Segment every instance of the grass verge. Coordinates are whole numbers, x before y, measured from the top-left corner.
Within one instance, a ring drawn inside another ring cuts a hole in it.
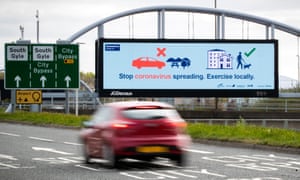
[[[196,123],[194,124],[189,124],[188,128],[188,132],[193,139],[203,139],[212,140],[229,141],[240,142],[254,144],[269,145],[274,146],[287,147],[300,148],[300,132],[291,130],[276,128],[268,128],[249,125],[245,125],[237,124],[232,126],[218,125],[212,125],[201,123]]]
[[[0,112],[0,120],[4,121],[15,122],[31,124],[36,125],[41,125],[60,126],[73,127],[78,128],[81,126],[82,122],[89,119],[89,116],[85,115],[76,116],[74,115],[68,114],[54,113],[40,112],[42,113],[28,112],[24,112],[20,111],[19,113],[18,111],[14,113],[10,113]]]
[[[238,123],[235,125],[230,126],[220,125],[211,125],[203,123],[196,123],[188,125],[187,131],[193,139],[217,140],[224,141],[230,141],[247,143],[254,144],[269,145],[274,146],[287,147],[300,148],[300,132],[291,130],[276,128],[267,128],[247,125],[243,123]],[[37,125],[60,126],[69,127],[73,127],[77,128],[81,127],[83,121],[88,120],[90,116],[86,115],[75,116],[70,114],[52,113],[43,112],[41,113],[27,112],[23,112],[7,113],[0,111],[0,121],[16,122]]]

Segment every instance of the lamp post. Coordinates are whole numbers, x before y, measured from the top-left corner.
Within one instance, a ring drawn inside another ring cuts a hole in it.
[[[24,27],[20,25],[19,27],[21,32],[21,40],[24,40]]]
[[[37,43],[39,43],[39,10],[36,10],[36,16],[35,16],[37,20],[36,24],[37,22]]]

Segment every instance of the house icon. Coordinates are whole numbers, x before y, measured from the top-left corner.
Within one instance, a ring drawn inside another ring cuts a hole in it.
[[[232,58],[231,54],[227,54],[225,50],[219,49],[210,49],[212,50],[208,50],[207,62],[208,60],[207,67],[209,69],[232,69],[233,67],[233,56]]]

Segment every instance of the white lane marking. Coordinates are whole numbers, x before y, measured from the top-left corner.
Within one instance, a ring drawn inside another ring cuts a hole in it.
[[[18,167],[13,165],[1,163],[0,161],[0,166],[9,167],[7,168],[12,168],[16,169],[20,167]]]
[[[54,142],[54,140],[50,139],[42,138],[30,136],[31,137],[27,137],[30,139],[42,141],[49,142]]]
[[[55,153],[66,155],[73,155],[73,153],[63,152],[65,151],[60,151],[50,148],[35,147],[32,147],[33,150],[39,151],[43,151]]]
[[[194,173],[203,174],[215,176],[220,177],[224,177],[224,178],[228,176],[220,174],[208,172],[207,169],[201,169],[201,171],[189,170],[183,170],[186,172]]]
[[[82,146],[83,144],[76,143],[70,142],[62,142],[65,144],[69,145]]]
[[[169,164],[168,160],[167,162],[152,162],[152,164],[163,166],[171,167],[180,168],[182,167],[174,165],[173,164]]]
[[[214,152],[206,151],[197,150],[193,149],[183,149],[186,151],[195,153],[206,154],[214,154]]]
[[[71,158],[58,157],[59,160],[61,160],[72,163],[79,163],[82,161],[75,160],[69,159]]]
[[[0,158],[4,159],[15,160],[19,160],[13,157],[13,156],[2,154],[0,154]]]
[[[181,176],[192,178],[197,179],[195,178],[199,178],[197,176],[189,175],[177,172],[173,171],[167,171],[168,173]]]
[[[120,174],[126,176],[137,179],[141,179],[144,180],[145,178],[133,175],[126,172],[120,172]]]
[[[32,158],[32,160],[37,161],[41,161],[46,162],[50,164],[67,164],[76,163],[80,163],[82,162],[82,158],[80,157],[56,157],[54,158]]]
[[[93,171],[100,171],[97,169],[93,168],[81,165],[75,165],[75,167],[77,167],[90,170]]]
[[[148,173],[156,175],[162,177],[164,177],[172,179],[177,179],[177,177],[172,176],[160,173],[152,171],[145,171]]]
[[[10,136],[19,137],[21,135],[11,133],[1,132],[0,133],[2,135],[6,135]]]

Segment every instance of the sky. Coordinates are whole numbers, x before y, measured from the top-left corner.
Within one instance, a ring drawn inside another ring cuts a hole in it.
[[[18,0],[0,0],[0,41],[2,45],[0,47],[0,66],[4,66],[4,44],[14,42],[21,38],[20,26],[24,27],[24,40],[31,40],[31,43],[37,43],[37,23],[36,12],[39,11],[39,39],[40,43],[54,43],[59,39],[64,40],[85,27],[99,20],[127,10],[150,6],[169,5],[178,5],[214,8],[214,4],[215,0],[110,0]],[[258,16],[292,26],[300,30],[300,0],[216,0],[218,9],[223,9]],[[212,16],[196,14],[180,13],[169,13],[166,17],[166,38],[183,38],[214,39],[214,19]],[[150,13],[146,14],[126,17],[104,25],[105,29],[104,36],[112,38],[155,38],[157,30],[155,13]],[[279,74],[293,78],[298,80],[298,48],[297,43],[299,39],[292,35],[278,31],[275,31],[275,38],[279,40]],[[233,19],[225,19],[226,26],[225,39],[263,39],[265,36],[265,28],[256,24]],[[80,44],[80,71],[85,72],[94,72],[95,66],[94,52],[97,35],[97,30],[92,30],[74,42]],[[204,22],[207,26],[201,26]]]

